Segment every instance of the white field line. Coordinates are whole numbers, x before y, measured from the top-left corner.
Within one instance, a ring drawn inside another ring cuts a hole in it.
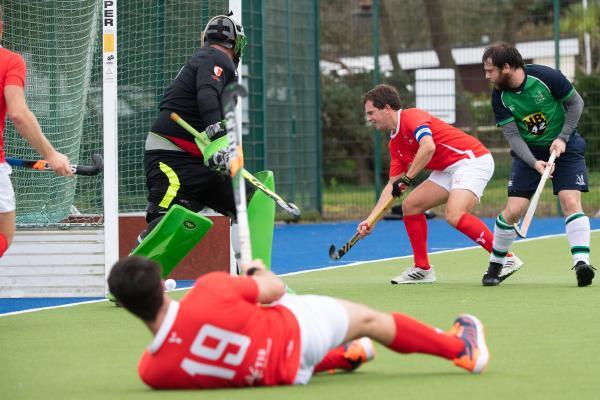
[[[98,303],[101,302],[105,302],[110,301],[106,298],[102,299],[76,302],[54,306],[42,307],[30,309],[11,312],[5,313],[0,313],[0,318],[5,316],[21,314],[53,309],[70,307],[78,305]],[[191,286],[187,286],[189,287],[177,288],[169,292],[186,290],[191,288]]]
[[[323,271],[349,267],[355,266],[363,264],[367,264],[384,261],[394,260],[398,260],[412,257],[412,255],[407,255],[407,256],[383,258],[374,260],[360,261],[337,266],[325,267],[293,272],[279,275],[280,276],[290,276]],[[59,308],[63,308],[86,304],[89,304],[108,301],[108,299],[99,299],[90,301],[76,302],[68,304],[24,310],[0,314],[0,318],[2,317],[21,314],[54,309]],[[461,248],[431,252],[427,254],[438,254],[456,252],[480,248],[480,246],[470,246]],[[563,233],[561,234],[554,234],[541,236],[533,238],[520,239],[518,242],[532,241],[562,236],[567,235]],[[183,288],[178,288],[172,291],[188,290],[190,286]],[[592,233],[596,232],[600,232],[600,229],[591,230]]]
[[[46,310],[61,308],[65,308],[85,304],[89,304],[101,302],[108,301],[108,299],[97,299],[99,300],[84,301],[80,302],[76,302],[54,306],[43,307],[17,311],[13,312],[4,313],[0,314],[0,317],[3,317],[13,315],[22,314],[39,311]]]
[[[384,261],[399,260],[414,257],[411,255],[405,255],[407,256],[393,257],[372,260],[360,261],[347,264],[336,266],[318,268],[300,271],[293,272],[285,274],[281,274],[278,276],[290,276],[335,269],[350,267],[363,264],[375,263]],[[462,247],[461,248],[428,252],[429,255],[456,252],[480,248],[480,246],[476,246]],[[540,236],[532,238],[519,239],[516,243],[557,237],[566,236],[565,232],[560,234],[553,234]],[[596,232],[600,232],[600,229],[591,230],[592,233]]]

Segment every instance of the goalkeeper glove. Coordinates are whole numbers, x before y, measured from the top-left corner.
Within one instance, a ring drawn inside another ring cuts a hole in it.
[[[217,150],[212,156],[205,160],[205,164],[210,168],[217,171],[224,173],[229,170],[229,153],[227,148],[222,148],[224,149]]]

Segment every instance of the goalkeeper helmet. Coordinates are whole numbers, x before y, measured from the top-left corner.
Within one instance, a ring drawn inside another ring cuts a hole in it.
[[[238,65],[240,59],[243,55],[244,50],[247,44],[247,39],[244,33],[243,27],[232,17],[233,13],[231,11],[227,16],[221,15],[213,17],[207,24],[202,34],[201,42],[202,46],[208,46],[212,44],[217,44],[233,50],[235,64]]]

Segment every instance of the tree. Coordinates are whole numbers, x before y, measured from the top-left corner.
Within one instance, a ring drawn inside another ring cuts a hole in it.
[[[452,68],[456,71],[457,110],[460,120],[467,130],[474,134],[477,128],[474,124],[470,108],[466,101],[464,85],[451,52],[452,48],[448,33],[445,26],[442,13],[443,11],[440,0],[424,0],[425,12],[428,20],[432,45],[437,54],[441,68]]]
[[[580,42],[583,47],[584,42],[583,38],[585,33],[590,34],[590,41],[592,65],[592,71],[600,74],[600,2],[591,0],[588,4],[587,10],[584,10],[582,4],[576,4],[572,5],[566,10],[564,19],[561,22],[561,31],[565,31],[577,33],[580,39]],[[581,72],[585,72],[585,56],[579,58],[578,68]]]

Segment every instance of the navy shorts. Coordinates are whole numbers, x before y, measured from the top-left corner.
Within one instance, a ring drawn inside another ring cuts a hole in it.
[[[556,196],[561,190],[577,190],[581,192],[588,192],[588,177],[584,154],[585,152],[585,141],[580,135],[573,135],[567,144],[566,150],[555,162],[555,167],[552,180],[553,188],[553,192]],[[510,176],[508,183],[508,197],[518,197],[531,198],[539,183],[541,176],[536,170],[532,168],[511,152],[513,160]],[[548,160],[549,156],[549,148],[545,147],[541,148],[529,147],[535,157],[540,160]]]

